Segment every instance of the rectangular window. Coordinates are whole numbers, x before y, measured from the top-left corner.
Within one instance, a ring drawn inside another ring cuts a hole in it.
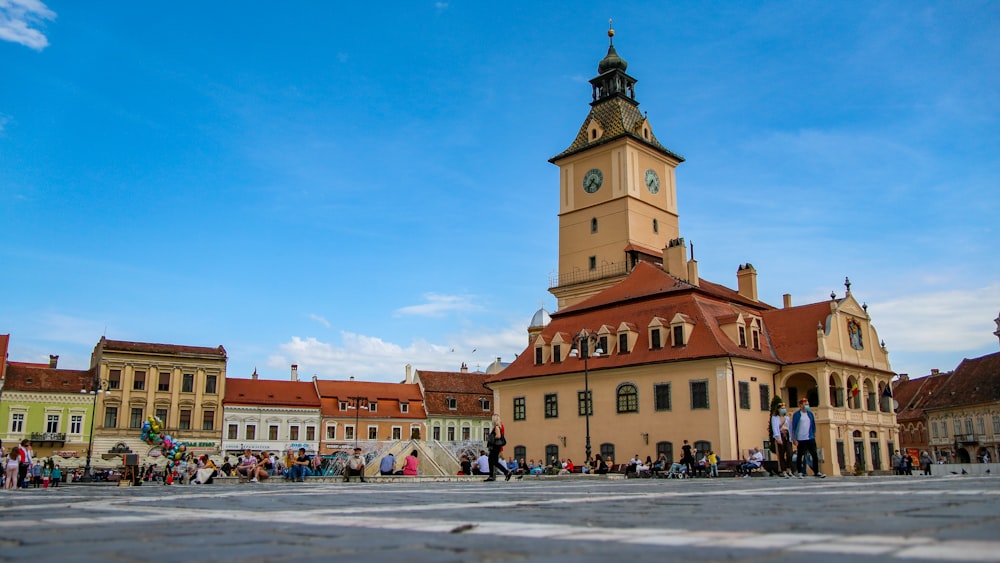
[[[745,348],[747,347],[746,331],[745,327],[742,326],[738,327],[739,346]]]
[[[471,436],[471,431],[470,427],[465,426],[467,427],[462,427],[462,438],[465,442],[466,441],[470,440]]]
[[[965,420],[966,435],[967,434],[973,434],[973,425],[972,420],[973,419],[969,418]]]
[[[977,421],[977,425],[978,431],[980,435],[984,435],[986,431],[985,430],[985,423],[983,418],[978,416]]]
[[[749,383],[740,381],[738,385],[739,391],[739,405],[741,409],[748,410],[751,408],[750,394],[749,387]]]
[[[165,425],[167,425],[168,414],[168,410],[163,408],[158,408],[155,412],[155,416]]]
[[[691,407],[693,409],[710,409],[708,391],[708,381],[704,380],[692,381],[690,383]]]
[[[658,349],[662,347],[660,330],[658,328],[651,330],[651,347],[654,349]]]
[[[400,413],[405,414],[409,412],[409,404],[407,403],[400,403]]]
[[[207,410],[203,412],[203,425],[202,429],[210,431],[214,429],[214,410]]]
[[[217,393],[217,384],[218,376],[214,375],[206,375],[206,381],[205,394],[213,394]]]
[[[391,440],[400,440],[402,435],[402,427],[396,426],[391,427]]]
[[[46,433],[58,433],[59,429],[60,416],[57,414],[48,414],[46,420]]]
[[[442,440],[441,439],[441,431],[440,433],[441,428],[439,426],[435,426],[432,430],[432,434],[433,440],[438,441]]]
[[[158,391],[169,391],[170,379],[170,373],[165,371],[160,371],[158,374]]]
[[[316,428],[313,426],[306,426],[306,441],[314,441],[316,438]]]
[[[656,411],[667,411],[672,409],[671,387],[671,383],[655,384],[654,387],[654,407]]]
[[[676,347],[685,346],[684,337],[684,328],[681,324],[673,327],[673,345]]]
[[[526,420],[526,401],[525,397],[517,397],[513,399],[513,420]]]
[[[105,412],[104,428],[117,428],[117,417],[118,411],[117,407],[107,406]]]
[[[353,440],[355,436],[355,429],[353,425],[345,425],[344,430],[345,436],[345,440]]]
[[[535,364],[538,365],[543,363],[543,348],[539,347],[535,347]]]
[[[545,418],[558,418],[558,401],[557,394],[546,394],[544,397]]]
[[[595,353],[605,354],[609,354],[608,340],[607,335],[599,337],[598,348]]]
[[[446,400],[447,408],[451,410],[457,410],[457,399],[456,399],[452,397],[447,397]]]
[[[238,439],[238,424],[229,424],[227,431],[227,439],[234,440]]]
[[[192,393],[194,386],[194,375],[190,373],[185,373],[182,377],[182,387],[181,391],[187,393]]]
[[[491,401],[488,399],[480,399],[482,410],[487,412],[491,410]]]
[[[378,427],[376,426],[369,426],[368,429],[368,439],[371,440],[377,440],[378,438]]]
[[[120,389],[121,385],[121,369],[113,369],[109,371],[109,389]]]
[[[78,434],[82,433],[82,429],[83,417],[82,415],[71,415],[70,434]]]
[[[146,372],[144,371],[135,371],[133,379],[133,390],[144,390],[145,386]]]
[[[292,441],[298,441],[299,439],[300,428],[297,424],[289,427],[289,439]]]
[[[593,412],[592,391],[578,391],[578,414],[581,416],[593,416]]]
[[[270,425],[268,431],[268,440],[274,441],[278,440],[279,432],[279,425]]]
[[[596,256],[590,256],[588,259],[589,266],[589,270],[592,271],[596,270],[597,267]]]
[[[455,428],[453,426],[449,426],[447,429],[447,440],[452,442],[455,441],[456,436],[455,432]]]
[[[377,402],[372,400],[369,404],[369,412],[373,413],[377,412]]]
[[[23,413],[14,413],[11,417],[11,433],[17,434],[21,434],[23,431],[25,416]]]
[[[629,352],[628,339],[628,333],[623,333],[619,335],[618,354],[624,354]]]
[[[994,435],[1000,435],[1000,416],[995,415],[992,417],[993,431]]]
[[[191,425],[192,411],[188,409],[180,410],[179,429],[184,430],[191,430]]]
[[[553,345],[553,358],[552,358],[554,363],[561,363],[561,345]]]
[[[246,440],[256,440],[256,425],[246,425]]]
[[[336,440],[336,425],[330,425],[326,427],[326,438],[329,440]]]
[[[339,401],[339,410],[342,411],[347,411],[348,409],[348,403],[345,401]]]
[[[129,428],[141,428],[143,421],[143,408],[131,408],[130,417]]]
[[[760,334],[758,330],[753,330],[752,333],[753,348],[756,350],[760,350]]]

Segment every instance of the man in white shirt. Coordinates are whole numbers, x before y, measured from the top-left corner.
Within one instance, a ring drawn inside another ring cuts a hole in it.
[[[489,475],[490,471],[489,459],[485,450],[480,450],[480,455],[476,462],[479,475]]]
[[[759,448],[752,448],[750,457],[739,467],[744,478],[749,477],[752,472],[762,466],[763,460],[763,455]]]

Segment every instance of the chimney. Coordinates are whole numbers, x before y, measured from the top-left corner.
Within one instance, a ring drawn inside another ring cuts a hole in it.
[[[699,281],[698,264],[696,260],[692,258],[687,265],[688,277],[688,281],[691,285],[698,286],[700,285]]]
[[[355,377],[354,376],[350,376],[348,380],[353,382],[355,379]]]
[[[663,250],[663,263],[667,273],[677,278],[687,281],[688,274],[687,263],[687,247],[686,249],[684,238],[676,238],[669,241],[667,246]]]
[[[298,381],[298,368],[297,364],[291,364],[291,381],[296,382]]]
[[[932,368],[931,371],[931,375],[938,375],[940,374],[940,370],[937,368]]]
[[[411,364],[405,364],[405,383],[409,384],[413,384],[412,368]]]
[[[757,274],[752,264],[747,263],[744,265],[740,265],[737,272],[738,284],[738,294],[755,302],[758,301],[757,282]]]
[[[56,368],[58,363],[59,357],[58,355],[50,355],[49,358],[49,367],[52,368]]]
[[[461,365],[460,372],[463,373],[468,373],[468,367],[466,363],[464,361]]]
[[[787,293],[783,295],[783,306],[784,308],[788,308],[792,307],[792,295]]]
[[[251,379],[253,380],[257,380],[258,378],[258,374],[256,369],[255,367],[253,374],[252,372]]]
[[[907,373],[902,373],[898,374],[898,381],[901,382],[907,382],[909,381],[909,377]]]

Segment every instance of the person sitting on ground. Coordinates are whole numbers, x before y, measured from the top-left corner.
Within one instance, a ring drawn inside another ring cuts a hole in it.
[[[223,463],[220,469],[223,476],[231,476],[233,471],[233,467],[230,461],[228,456],[224,456]],[[152,466],[149,467],[152,469]]]
[[[360,478],[360,482],[366,482],[364,477],[365,461],[361,454],[361,447],[356,447],[352,456],[349,457],[345,468],[344,479],[345,482],[349,482],[351,476],[357,476]]]
[[[763,463],[763,455],[759,448],[752,448],[750,458],[740,465],[739,472],[745,478],[750,477],[750,474],[761,467]]]
[[[542,461],[536,462],[532,461],[531,464],[530,475],[541,475],[545,472],[545,468],[541,462]]]
[[[596,454],[594,464],[594,474],[607,474],[609,471],[609,467],[607,463],[603,460],[601,454]]]
[[[458,475],[472,475],[472,466],[471,462],[466,454],[462,454],[460,460],[460,467]]]
[[[255,482],[256,468],[258,461],[256,457],[252,454],[250,449],[245,449],[244,455],[240,459],[236,469],[237,474],[245,476],[251,480],[251,482]]]
[[[250,482],[258,482],[263,481],[269,478],[274,467],[274,463],[271,458],[268,452],[265,451],[260,453],[260,460],[254,468],[254,477]]]
[[[211,484],[214,478],[218,473],[216,465],[209,459],[207,455],[203,455],[199,458],[198,467],[195,473],[195,476],[191,483],[196,484]]]
[[[519,465],[515,458],[512,457],[508,459],[506,465],[507,469],[512,472],[516,475],[520,474]]]
[[[480,450],[480,455],[477,459],[476,466],[474,469],[474,474],[479,475],[489,475],[489,461],[488,456],[485,450]]]
[[[665,453],[661,452],[658,457],[656,461],[651,465],[651,471],[654,473],[658,473],[667,469],[667,462],[666,458]]]
[[[291,465],[289,469],[292,481],[303,482],[306,476],[311,476],[311,472],[310,468],[312,461],[306,454],[305,448],[299,448],[297,456],[291,460]]]
[[[384,456],[380,463],[380,474],[384,476],[389,475],[393,475],[395,472],[395,465],[396,461],[394,456],[391,452]]]
[[[414,476],[418,475],[418,450],[412,450],[410,455],[405,458],[403,466],[402,473],[405,476]]]
[[[679,461],[671,464],[667,474],[667,478],[682,478],[686,477],[687,469],[687,465]]]

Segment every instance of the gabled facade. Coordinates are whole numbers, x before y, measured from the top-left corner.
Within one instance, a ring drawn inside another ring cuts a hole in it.
[[[428,438],[439,442],[484,441],[491,427],[491,419],[493,412],[493,392],[484,385],[489,374],[482,372],[470,372],[463,364],[463,369],[457,372],[416,370],[413,381],[420,387],[424,398],[427,417]]]
[[[305,448],[310,455],[319,452],[319,433],[321,425],[320,400],[313,383],[294,380],[263,380],[258,378],[256,373],[249,379],[228,378],[224,403],[224,418],[222,449],[228,455],[240,455],[246,448],[258,453],[264,451],[274,453]]]
[[[923,408],[926,415],[931,447],[935,456],[942,457],[949,462],[970,463],[980,461],[985,451],[994,463],[1000,454],[1000,352],[972,359],[964,359],[952,373],[946,374],[937,389],[927,400]]]
[[[126,450],[139,455],[140,463],[153,463],[161,459],[159,446],[150,446],[140,439],[142,422],[149,416],[157,416],[163,421],[166,433],[176,440],[187,444],[187,451],[198,455],[219,453],[222,423],[222,399],[225,395],[227,354],[223,347],[207,347],[109,340],[103,337],[95,347],[91,360],[91,369],[97,374],[94,386],[102,388],[97,405],[94,442],[94,455],[97,460],[103,455],[119,454]]]
[[[571,146],[550,161],[559,167],[559,274],[550,290],[558,299],[559,309],[544,320],[532,319],[527,349],[505,370],[486,379],[507,429],[508,444],[518,458],[585,460],[588,426],[592,453],[616,460],[662,453],[677,460],[684,439],[700,450],[713,450],[724,459],[740,459],[751,448],[765,445],[770,398],[779,393],[793,411],[799,398],[808,398],[814,410],[823,472],[882,470],[897,441],[895,416],[885,397],[893,375],[884,344],[880,343],[866,308],[849,292],[824,302],[792,307],[790,295],[780,310],[758,299],[756,269],[749,263],[738,266],[736,290],[702,279],[679,230],[674,169],[683,159],[660,145],[645,114],[636,110],[635,79],[625,73],[626,64],[611,45],[593,80],[592,108]]]
[[[8,449],[24,439],[29,439],[36,457],[40,459],[52,457],[54,462],[64,467],[82,466],[87,450],[92,418],[94,396],[85,392],[90,387],[94,374],[91,370],[68,370],[26,364],[5,362],[6,368],[5,386],[0,404],[0,419],[3,425],[0,429],[0,436]]]
[[[427,416],[419,386],[411,382],[403,383],[386,383],[349,380],[319,380],[314,378],[314,384],[322,402],[322,418],[321,453],[328,454],[352,449],[356,444],[368,451],[370,443],[427,437],[426,423]]]

